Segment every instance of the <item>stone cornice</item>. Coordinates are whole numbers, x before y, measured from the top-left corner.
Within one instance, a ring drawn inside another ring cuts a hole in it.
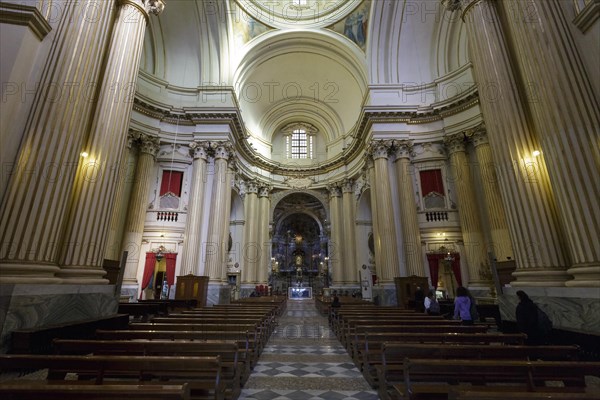
[[[0,2],[0,24],[8,24],[26,26],[41,40],[53,29],[46,19],[35,6],[30,6],[22,4],[16,4],[4,2]]]
[[[250,144],[240,111],[234,107],[174,110],[173,108],[165,108],[154,105],[149,101],[136,96],[134,103],[134,110],[140,113],[167,123],[176,124],[183,126],[194,126],[200,124],[226,124],[230,127],[233,137],[235,149],[239,157],[270,173],[297,178],[301,178],[330,173],[348,164],[364,154],[364,144],[374,123],[388,123],[421,124],[439,121],[447,117],[461,112],[478,104],[479,100],[477,91],[453,104],[426,112],[410,111],[399,111],[395,108],[364,106],[354,130],[349,136],[350,141],[344,151],[335,157],[320,163],[315,163],[305,167],[289,166],[283,163],[273,161],[255,151]]]

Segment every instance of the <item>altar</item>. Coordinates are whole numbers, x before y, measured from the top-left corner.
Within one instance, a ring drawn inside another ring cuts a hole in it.
[[[288,290],[288,298],[293,300],[297,300],[312,299],[312,287],[289,287]]]

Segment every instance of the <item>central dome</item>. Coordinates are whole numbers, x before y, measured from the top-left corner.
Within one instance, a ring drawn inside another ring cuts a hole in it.
[[[318,28],[332,25],[344,18],[360,4],[363,0],[279,0],[275,1],[271,0],[236,0],[239,5],[249,14],[255,19],[268,26],[284,29],[305,28]]]

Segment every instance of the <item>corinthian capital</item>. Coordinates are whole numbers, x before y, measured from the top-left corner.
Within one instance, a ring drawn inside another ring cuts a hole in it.
[[[392,147],[392,142],[385,140],[373,140],[369,146],[368,151],[374,160],[381,158],[388,158],[390,151]]]
[[[458,152],[465,152],[465,136],[462,132],[454,134],[445,136],[444,139],[444,143],[449,153],[452,154]]]
[[[200,158],[206,160],[208,159],[208,152],[210,147],[210,143],[208,142],[194,141],[189,146],[189,147],[192,151],[193,157],[194,159],[198,159]]]
[[[214,149],[214,153],[215,159],[222,159],[229,160],[229,159],[233,154],[233,147],[229,141],[224,141],[222,142],[215,142],[211,143],[211,145]]]
[[[484,145],[489,143],[487,132],[484,125],[482,123],[482,125],[474,129],[467,133],[467,135],[471,140],[474,146],[477,147],[481,145]]]
[[[165,6],[165,1],[163,0],[145,0],[144,4],[145,6],[146,11],[150,14],[159,15],[164,10]]]
[[[342,191],[340,186],[338,183],[335,183],[328,185],[327,189],[328,189],[330,197],[341,197],[342,195]]]
[[[354,185],[355,181],[353,179],[347,178],[348,179],[344,179],[341,184],[343,192],[344,193],[352,193],[354,190]]]
[[[410,140],[401,140],[395,142],[395,153],[397,161],[399,159],[406,158],[410,159],[413,154],[413,142]]]
[[[140,146],[140,150],[142,153],[146,153],[151,155],[156,158],[159,148],[160,139],[157,137],[142,133],[139,140]]]
[[[446,10],[453,12],[462,8],[461,0],[441,0],[441,4],[446,8]]]

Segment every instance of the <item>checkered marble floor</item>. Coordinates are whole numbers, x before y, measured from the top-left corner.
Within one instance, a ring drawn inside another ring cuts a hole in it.
[[[303,300],[299,301],[288,301],[287,310],[279,321],[277,329],[271,337],[241,394],[240,399],[245,400],[343,400],[378,400],[377,394],[366,382],[342,346],[329,329],[327,320],[318,313],[312,300]]]

